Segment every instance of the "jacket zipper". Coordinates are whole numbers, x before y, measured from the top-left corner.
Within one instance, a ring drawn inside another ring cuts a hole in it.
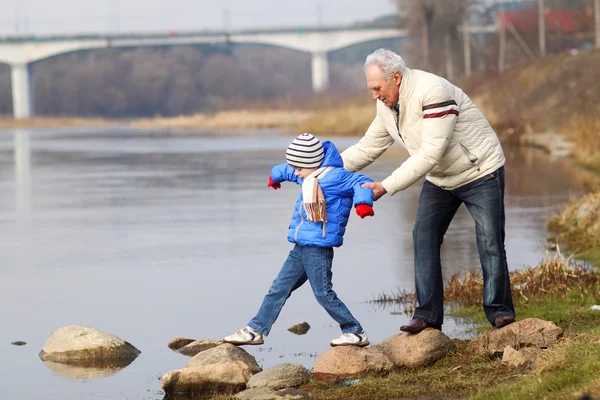
[[[302,208],[303,204],[301,200],[299,207],[300,221],[300,222],[296,228],[295,231],[294,236],[294,240],[298,245],[298,232],[300,227],[303,223],[304,221],[302,212]]]
[[[459,144],[463,152],[471,163],[479,168],[479,158],[468,149],[464,144],[460,143]]]

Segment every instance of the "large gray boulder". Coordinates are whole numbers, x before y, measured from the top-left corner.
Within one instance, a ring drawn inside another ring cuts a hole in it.
[[[314,399],[310,393],[297,389],[291,389],[275,390],[264,387],[259,388],[252,388],[241,392],[233,396],[233,400],[309,400]]]
[[[301,365],[292,363],[284,363],[286,364],[281,364],[252,376],[249,381],[247,386],[248,388],[259,387],[266,387],[274,390],[287,388],[298,387],[310,381],[311,377],[311,373],[306,368]]]
[[[501,355],[506,347],[508,346],[518,350],[524,347],[532,347],[544,349],[556,343],[564,331],[552,322],[543,320],[536,318],[528,318],[511,324],[499,329],[495,329],[484,334],[477,339],[476,346],[482,353],[491,356]]]
[[[114,335],[88,327],[77,325],[72,325],[55,330],[47,341],[38,356],[44,361],[48,361],[88,366],[108,367],[114,363],[121,364],[128,364],[140,354],[140,351],[129,343]]]
[[[254,357],[241,348],[227,343],[201,352],[194,356],[187,364],[187,368],[195,367],[212,364],[226,363],[231,362],[238,361],[242,362],[248,366],[251,373],[253,374],[263,371],[257,363]]]
[[[173,371],[166,373],[162,378],[162,387],[167,395],[177,395],[186,394],[198,396],[208,396],[216,394],[232,394],[244,390],[247,382],[252,374],[246,364],[240,361],[191,367]]]
[[[313,373],[315,380],[326,381],[338,381],[355,378],[368,374],[387,375],[393,366],[390,360],[378,350],[374,348],[364,348],[353,346],[342,346],[335,347],[318,356],[315,362]]]
[[[416,334],[402,333],[391,337],[383,341],[380,346],[384,355],[388,357],[394,365],[401,367],[416,368],[427,366],[432,364],[456,350],[456,345],[450,338],[440,331],[432,328],[428,328]]]

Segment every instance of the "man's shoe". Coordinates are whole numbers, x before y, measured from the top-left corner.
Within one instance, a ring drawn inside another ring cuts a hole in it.
[[[235,333],[233,335],[227,336],[223,339],[224,342],[236,345],[260,345],[264,343],[263,336],[261,333],[255,331],[248,327],[239,330]]]
[[[495,329],[499,329],[508,325],[515,322],[515,318],[509,315],[503,315],[496,317],[494,321],[494,327]]]
[[[418,333],[422,331],[427,328],[432,328],[441,331],[441,325],[437,325],[429,323],[421,319],[417,318],[413,318],[408,325],[404,325],[400,327],[401,331],[414,334],[414,333]]]
[[[370,343],[365,332],[364,331],[360,333],[343,333],[340,337],[333,340],[329,343],[332,347],[341,346],[354,346],[363,347],[369,345]]]

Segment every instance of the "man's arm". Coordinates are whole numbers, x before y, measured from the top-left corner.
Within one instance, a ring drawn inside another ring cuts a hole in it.
[[[384,189],[392,195],[401,190],[406,189],[433,169],[439,162],[443,155],[452,136],[459,112],[459,108],[449,89],[441,85],[431,88],[425,95],[423,101],[423,118],[421,128],[421,146],[416,154],[412,155],[397,169],[387,178],[380,183]]]
[[[345,150],[341,155],[344,162],[344,168],[352,173],[361,170],[370,164],[382,154],[394,143],[394,139],[390,136],[385,127],[381,122],[378,116],[376,116],[362,139],[356,144]]]

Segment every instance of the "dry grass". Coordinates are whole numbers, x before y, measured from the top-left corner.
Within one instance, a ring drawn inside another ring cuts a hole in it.
[[[600,172],[600,115],[588,114],[577,114],[566,120],[561,129],[565,134],[575,145],[575,149],[574,154],[580,164],[593,170]]]
[[[562,212],[552,217],[548,224],[548,228],[555,236],[556,241],[566,244],[567,250],[575,253],[578,257],[582,257],[590,260],[596,263],[600,262],[600,192],[588,194],[578,200],[573,202],[566,206]]]
[[[516,302],[522,301],[526,302],[532,299],[541,299],[559,296],[565,296],[572,288],[578,288],[584,296],[592,296],[600,302],[600,278],[593,269],[584,266],[570,259],[566,259],[558,253],[553,257],[548,256],[542,263],[535,267],[529,267],[521,271],[511,273],[511,282],[513,297]],[[480,275],[469,273],[462,280],[457,274],[451,278],[445,292],[445,299],[456,303],[462,306],[476,306],[482,304],[483,280]]]
[[[559,296],[565,296],[574,288],[580,290],[583,296],[582,303],[586,303],[587,297],[593,298],[600,303],[600,277],[594,270],[571,259],[565,259],[559,252],[552,257],[548,255],[542,263],[534,267],[529,267],[523,270],[511,273],[511,284],[514,298],[516,302],[527,302],[533,299],[539,300]],[[461,306],[478,306],[482,304],[483,282],[481,275],[468,272],[462,280],[458,274],[451,277],[445,290],[445,300]],[[414,293],[399,289],[396,293],[378,295],[372,302],[381,303],[391,303],[400,305],[408,310],[414,308],[416,298]]]
[[[309,118],[298,125],[298,130],[318,134],[339,135],[362,136],[364,134],[376,115],[375,105],[372,101],[356,104],[345,104],[336,108],[317,111]]]
[[[160,117],[156,118],[134,121],[131,125],[135,127],[148,128],[153,128],[157,127],[166,128],[184,128],[188,129],[209,128],[248,128],[252,129],[265,128],[291,128],[295,127],[313,115],[311,111],[260,110],[247,110],[225,111],[214,113],[200,113],[189,116],[181,116],[169,118],[164,118]]]

